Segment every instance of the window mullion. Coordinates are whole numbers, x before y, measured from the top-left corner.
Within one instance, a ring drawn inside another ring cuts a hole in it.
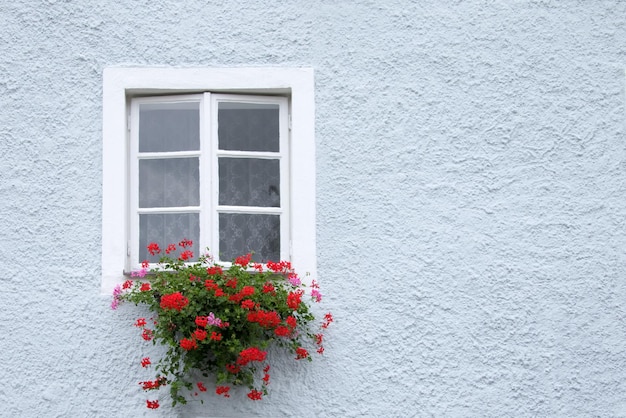
[[[212,138],[213,120],[211,115],[212,111],[211,98],[211,93],[205,92],[202,97],[201,106],[200,131],[200,210],[201,214],[200,229],[200,252],[204,253],[208,247],[211,252],[216,249],[212,238],[215,234],[214,212],[213,187],[214,168]]]
[[[139,180],[139,157],[138,159],[139,151],[139,104],[135,101],[131,101],[129,155],[129,171],[130,175],[129,188],[129,219],[127,220],[129,227],[129,246],[130,251],[125,270],[128,271],[135,269],[135,265],[139,252],[139,204],[138,200]]]

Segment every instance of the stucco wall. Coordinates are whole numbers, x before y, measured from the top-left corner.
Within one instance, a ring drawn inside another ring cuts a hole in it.
[[[618,1],[254,1],[119,1],[51,1],[17,0],[0,5],[0,276],[3,302],[0,306],[0,415],[6,417],[256,416],[626,416],[625,238],[626,192],[624,73],[626,65],[626,3]],[[103,67],[120,65],[209,66],[313,66],[316,75],[318,272],[327,308],[335,314],[324,357],[304,367],[290,364],[275,367],[270,396],[261,402],[211,396],[203,406],[171,409],[164,391],[160,410],[147,411],[138,381],[150,377],[137,366],[137,357],[153,349],[141,343],[131,324],[138,314],[133,308],[110,311],[109,299],[100,295],[101,215],[101,92]]]

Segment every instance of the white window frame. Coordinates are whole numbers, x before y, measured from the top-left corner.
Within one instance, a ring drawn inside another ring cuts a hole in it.
[[[129,164],[130,158],[128,113],[132,97],[148,95],[184,94],[209,92],[260,95],[280,95],[289,97],[290,135],[289,158],[291,168],[289,178],[290,260],[302,277],[316,275],[315,165],[314,108],[314,74],[312,68],[145,68],[111,67],[103,71],[103,134],[102,223],[102,271],[101,294],[110,294],[116,285],[125,281],[124,271],[130,271],[130,228],[129,224],[130,204]]]

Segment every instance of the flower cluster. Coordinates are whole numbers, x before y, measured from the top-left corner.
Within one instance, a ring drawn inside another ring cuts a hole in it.
[[[145,391],[168,387],[174,404],[187,402],[187,397],[208,391],[205,384],[192,378],[194,370],[215,375],[215,394],[229,398],[232,385],[248,386],[247,398],[258,401],[266,395],[270,379],[267,349],[272,345],[282,347],[291,353],[296,360],[312,360],[309,350],[313,349],[321,355],[324,351],[324,332],[333,320],[331,313],[326,314],[322,322],[314,327],[315,317],[308,302],[320,302],[322,298],[317,282],[313,280],[309,286],[305,285],[288,261],[255,263],[251,254],[240,256],[228,267],[216,264],[209,255],[200,256],[194,264],[187,262],[193,258],[191,240],[182,240],[177,244],[168,244],[163,251],[157,243],[151,243],[147,246],[149,254],[162,256],[157,266],[144,262],[140,271],[130,275],[136,280],[128,280],[114,289],[112,309],[124,301],[145,305],[154,313],[153,319],[139,318],[132,324],[140,330],[142,339],[167,346],[167,354],[156,363],[147,356],[137,362],[144,368],[155,368],[156,379],[139,382]],[[148,409],[159,408],[159,400],[146,400]],[[146,276],[151,266],[151,274]]]

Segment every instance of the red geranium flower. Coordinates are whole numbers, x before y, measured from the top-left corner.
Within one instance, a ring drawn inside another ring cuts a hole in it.
[[[299,290],[295,292],[289,292],[287,299],[287,304],[290,309],[297,310],[301,302],[301,298],[303,294],[303,290]]]
[[[303,359],[308,357],[309,355],[309,354],[306,349],[302,348],[303,347],[298,347],[296,350],[296,355],[297,355],[296,359]]]
[[[208,322],[208,317],[206,316],[196,316],[195,321],[196,325],[200,327],[206,327],[206,326]]]
[[[196,340],[201,341],[203,341],[207,336],[207,332],[204,330],[199,328],[194,331],[193,336]]]
[[[161,251],[161,250],[158,244],[153,242],[147,246],[147,248],[151,255],[155,255],[160,253]]]
[[[217,386],[216,389],[216,394],[218,395],[222,395],[225,397],[230,397],[229,393],[230,387],[226,386]]]
[[[182,239],[184,240],[180,241],[178,245],[184,248],[189,247],[190,247],[194,244],[193,243],[192,241],[187,239]]]
[[[185,250],[185,251],[181,253],[178,259],[181,261],[186,261],[192,258],[193,258],[193,252],[189,250]]]
[[[250,262],[252,257],[253,256],[249,253],[244,256],[237,257],[235,260],[234,264],[241,265],[239,266],[246,267]]]
[[[195,340],[191,339],[183,338],[180,342],[180,346],[185,350],[189,351],[197,348],[197,344]]]
[[[208,268],[207,269],[207,274],[212,275],[219,275],[223,274],[223,271],[221,267],[219,266],[213,266]]]
[[[278,326],[274,331],[277,336],[286,337],[290,335],[291,334],[291,330],[289,328],[282,326]]]
[[[237,360],[237,364],[244,366],[253,361],[261,362],[265,360],[267,352],[262,351],[255,347],[251,347],[243,350],[239,353],[239,356]]]
[[[261,400],[262,398],[262,392],[257,390],[253,389],[246,395],[252,400]]]
[[[157,400],[154,401],[146,400],[147,404],[147,408],[151,409],[155,409],[159,408],[159,401]]]
[[[171,294],[162,296],[160,304],[161,308],[165,309],[169,309],[176,310],[180,312],[184,307],[188,305],[189,300],[179,292],[176,292]]]

